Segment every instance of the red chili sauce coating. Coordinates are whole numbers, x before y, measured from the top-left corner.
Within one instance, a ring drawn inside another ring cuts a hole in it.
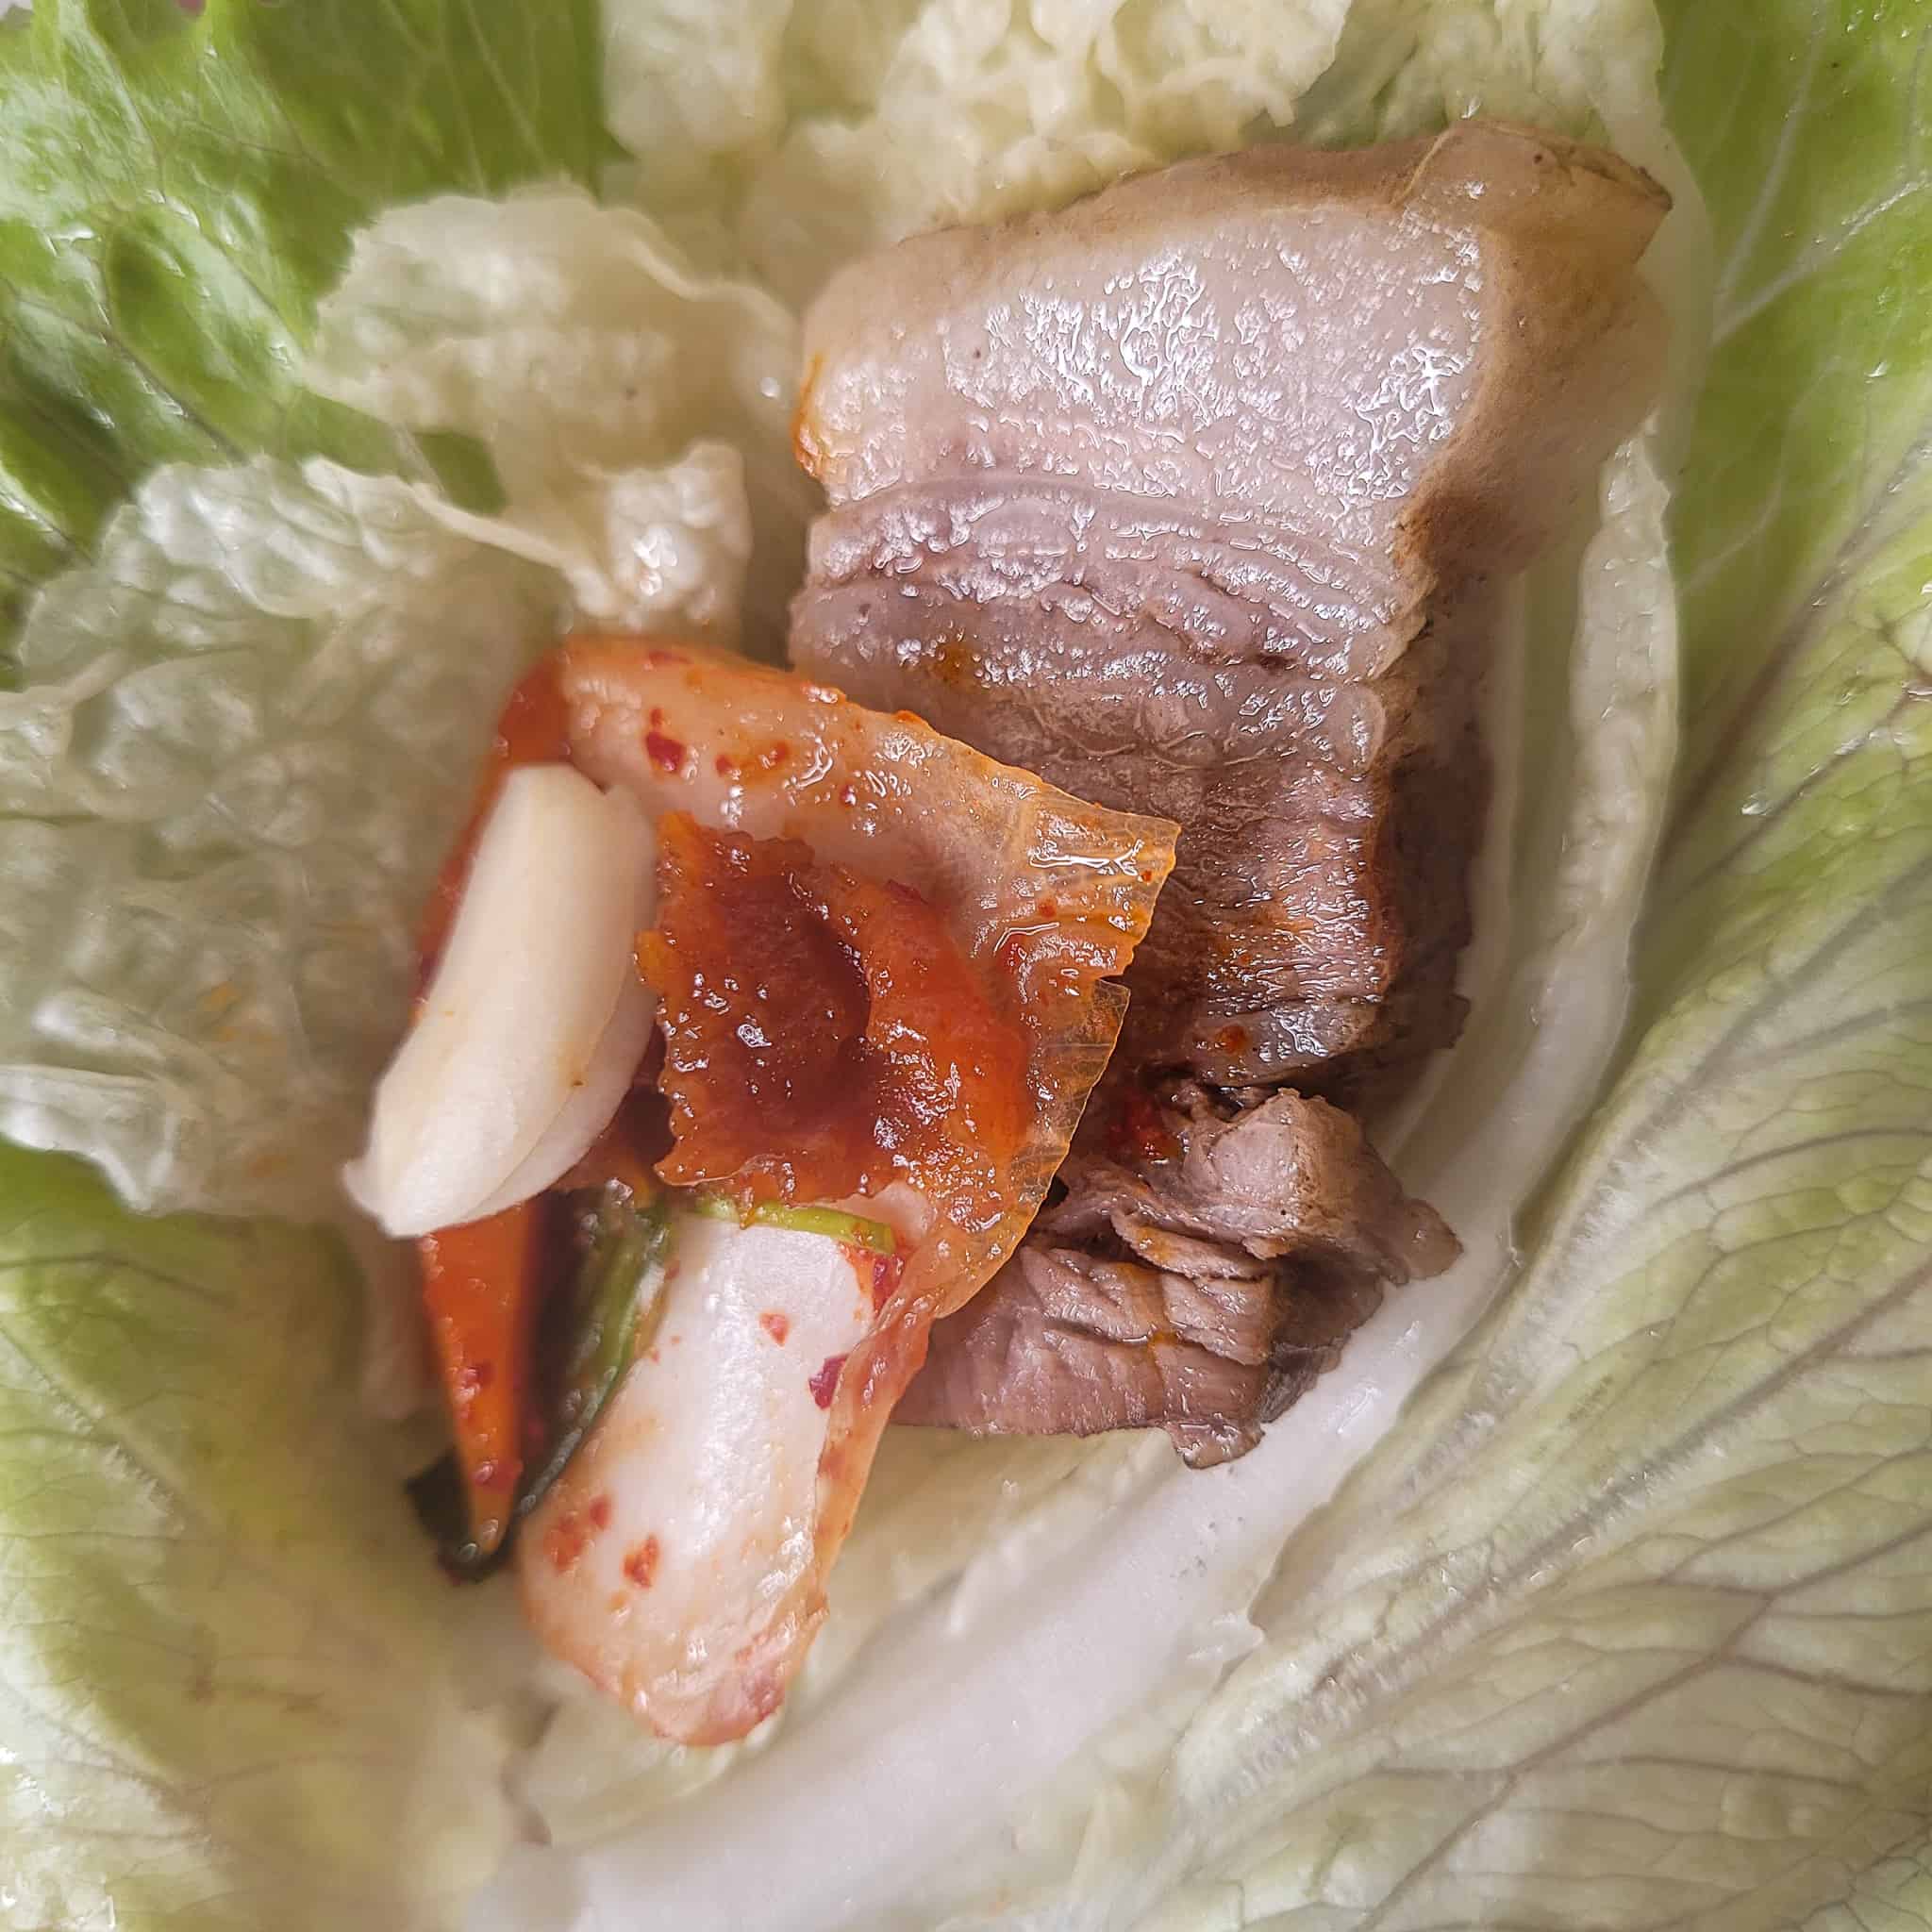
[[[662,996],[666,1057],[659,1085],[671,1101],[675,1144],[658,1171],[672,1185],[725,1187],[744,1201],[822,1202],[876,1191],[899,1176],[914,1178],[956,1226],[980,1230],[1001,1218],[1001,1177],[1026,1128],[1027,1042],[933,906],[910,887],[865,878],[817,858],[803,842],[717,833],[676,812],[659,821],[658,927],[639,940],[639,967]]]
[[[1172,1160],[1181,1152],[1179,1142],[1166,1124],[1159,1108],[1151,1096],[1139,1089],[1129,1087],[1118,1096],[1107,1126],[1108,1148],[1115,1157],[1131,1162],[1141,1163]]]
[[[874,1253],[860,1257],[855,1250],[855,1260],[870,1268],[872,1300],[875,1311],[882,1311],[898,1290],[904,1272],[903,1257],[899,1254],[884,1255]]]
[[[848,1357],[846,1354],[838,1354],[825,1358],[819,1369],[808,1379],[808,1385],[817,1406],[823,1409],[829,1409],[835,1394],[840,1375]]]

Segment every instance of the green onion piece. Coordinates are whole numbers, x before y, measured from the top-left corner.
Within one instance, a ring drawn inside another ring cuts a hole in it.
[[[795,1206],[770,1202],[758,1204],[746,1211],[724,1194],[702,1191],[690,1196],[688,1205],[696,1212],[709,1218],[733,1221],[741,1225],[762,1224],[812,1234],[891,1257],[898,1248],[895,1233],[888,1224],[823,1206]]]
[[[662,1191],[641,1201],[624,1183],[611,1181],[591,1194],[580,1224],[586,1253],[566,1292],[570,1306],[558,1311],[567,1344],[557,1381],[550,1451],[541,1466],[525,1478],[512,1513],[518,1523],[541,1503],[595,1424],[625,1374],[647,1341],[661,1310],[670,1217]]]
[[[540,1318],[552,1347],[545,1399],[551,1428],[544,1460],[524,1479],[510,1512],[510,1533],[542,1501],[597,1421],[627,1369],[648,1341],[661,1310],[670,1223],[667,1197],[661,1190],[641,1198],[625,1183],[614,1181],[564,1198],[575,1218],[575,1264]],[[508,1532],[486,1552],[471,1535],[462,1474],[452,1451],[405,1485],[418,1517],[438,1543],[440,1562],[458,1581],[482,1580],[508,1557],[513,1536]]]

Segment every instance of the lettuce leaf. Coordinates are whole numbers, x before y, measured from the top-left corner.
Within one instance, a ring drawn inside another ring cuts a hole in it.
[[[637,0],[542,8],[40,0],[27,26],[0,21],[0,591],[20,691],[0,696],[0,1126],[93,1155],[136,1201],[304,1212],[402,1008],[404,907],[459,808],[486,697],[559,608],[730,625],[750,547],[754,620],[776,610],[805,504],[784,457],[786,308],[850,250],[930,221],[1060,201],[1119,168],[1256,138],[1361,139],[1482,107],[1605,133],[1684,191],[1663,260],[1689,381],[1715,250],[1715,351],[1672,511],[1689,692],[1685,755],[1615,1078],[1512,1243],[1507,1213],[1594,1091],[1628,990],[1625,935],[1663,797],[1676,638],[1661,565],[1667,431],[1619,458],[1591,551],[1557,559],[1529,601],[1530,658],[1513,920],[1482,1022],[1400,1156],[1416,1180],[1476,1189],[1474,1265],[1414,1323],[1401,1305],[1256,1457],[1209,1477],[1176,1477],[1161,1444],[905,1442],[887,1458],[839,1583],[837,1610],[786,1723],[726,1753],[671,1752],[564,1692],[511,1783],[567,1853],[526,1854],[475,1923],[557,1928],[608,1898],[627,1924],[717,1924],[736,1895],[761,1924],[1620,1928],[1932,1924],[1932,1520],[1926,1001],[1932,394],[1919,9],[1897,0],[1772,0],[1747,13],[1640,0]],[[408,1563],[373,1430],[341,1392],[345,1273],[329,1245],[270,1224],[134,1220],[65,1163],[5,1155],[0,1191],[17,1216],[0,1339],[33,1357],[0,1382],[0,1812],[8,1924],[438,1924],[509,1833],[494,1778],[526,1689],[513,1641],[483,1669]],[[1509,1291],[1390,1430],[1393,1404],[1511,1265]],[[1708,204],[1714,242],[1658,115],[1663,103]],[[612,120],[632,160],[598,131],[598,32]],[[343,1738],[365,1779],[330,1782]]]
[[[276,1226],[130,1215],[78,1162],[0,1148],[0,1918],[8,1925],[78,1932],[339,1931],[354,1924],[408,1932],[453,1924],[459,1897],[488,1873],[508,1830],[500,1778],[511,1739],[500,1719],[472,1712],[461,1677],[470,1608],[425,1566],[382,1443],[357,1410],[350,1264],[337,1243]]]
[[[318,1215],[337,1198],[336,1168],[358,1145],[367,1094],[407,1011],[416,916],[459,818],[501,695],[554,622],[560,598],[551,573],[449,529],[443,501],[422,487],[311,459],[303,469],[262,458],[232,467],[166,466],[107,527],[95,561],[53,579],[30,610],[15,653],[26,688],[0,700],[0,862],[8,883],[0,956],[0,1128],[18,1141],[89,1154],[134,1206]]]
[[[441,0],[315,0],[277,7],[248,0],[37,0],[30,11],[0,22],[0,645],[5,642],[34,584],[88,552],[110,510],[155,463],[318,454],[364,468],[440,475],[480,502],[489,496],[488,467],[452,441],[425,441],[319,398],[297,379],[318,300],[344,265],[349,233],[383,205],[456,188],[485,194],[538,175],[589,179],[608,150],[599,110],[596,13],[591,0],[475,8]]]
[[[696,271],[660,226],[635,209],[600,206],[581,191],[545,187],[497,200],[450,195],[388,211],[357,238],[347,274],[324,303],[306,378],[319,390],[393,424],[475,437],[491,457],[508,499],[506,513],[528,537],[525,553],[553,562],[566,574],[577,611],[587,621],[646,629],[677,618],[738,641],[741,591],[749,576],[747,644],[782,658],[786,604],[801,572],[804,529],[817,496],[791,452],[790,425],[799,350],[795,317],[761,287]],[[682,479],[641,535],[640,496],[665,495],[651,466],[675,463]]]
[[[1671,8],[1666,102],[1709,204],[1718,250],[1716,344],[1678,497],[1676,562],[1686,610],[1687,755],[1638,970],[1639,1009],[1628,1062],[1535,1220],[1521,1279],[1319,1523],[1291,1543],[1251,1612],[1267,1636],[1198,1716],[1168,1769],[1153,1818],[1164,1878],[1193,1873],[1158,1923],[1345,1926],[1888,1926],[1932,1922],[1932,1041],[1924,963],[1932,936],[1932,344],[1921,11],[1782,1],[1742,14]]]

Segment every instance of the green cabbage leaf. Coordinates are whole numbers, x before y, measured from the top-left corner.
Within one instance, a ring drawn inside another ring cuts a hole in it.
[[[1524,1266],[1506,1296],[1320,1518],[1291,1542],[1250,1611],[1263,1639],[1191,1721],[1139,1825],[1156,1894],[1180,1885],[1154,1924],[1330,1927],[1908,1928],[1932,1924],[1932,155],[1921,86],[1929,31],[1920,9],[1777,0],[1750,9],[1669,8],[1665,107],[1709,208],[1717,272],[1712,356],[1678,488],[1673,552],[1684,607],[1685,738],[1675,800],[1639,949],[1629,1058],[1523,1234]]]
[[[53,1153],[0,1152],[0,1923],[22,1931],[455,1924],[548,1932],[597,1924],[1512,1932],[1908,1932],[1932,1922],[1932,180],[1922,79],[1931,31],[1911,0],[1768,0],[1745,9],[1614,0],[652,0],[488,8],[443,0],[37,0],[0,31],[0,1133]],[[851,252],[920,225],[1061,201],[1123,169],[1256,139],[1362,140],[1481,108],[1602,136],[1666,176],[1680,201],[1653,265],[1679,325],[1674,399],[1605,474],[1596,531],[1540,572],[1522,600],[1517,808],[1478,1019],[1398,1152],[1470,1239],[1471,1262],[1430,1301],[1403,1297],[1254,1457],[1197,1478],[1155,1444],[892,1442],[836,1582],[834,1615],[784,1720],[713,1754],[660,1747],[538,1668],[493,1591],[456,1599],[420,1558],[394,1486],[412,1439],[369,1418],[356,1369],[394,1402],[408,1383],[402,1330],[361,1321],[329,1179],[407,1006],[408,925],[507,681],[565,615],[774,640],[809,503],[785,452],[797,301]]]
[[[359,1413],[350,1372],[357,1346],[351,1264],[339,1243],[275,1224],[136,1216],[75,1160],[0,1148],[0,1910],[8,1926],[97,1932],[131,1927],[203,1932],[441,1927],[493,1863],[509,1826],[502,1774],[515,1738],[506,1715],[474,1695],[464,1669],[491,1641],[478,1615],[425,1566],[390,1459]]]

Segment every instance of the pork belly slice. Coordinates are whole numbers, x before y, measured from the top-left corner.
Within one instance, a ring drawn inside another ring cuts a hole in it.
[[[1468,121],[1437,137],[1341,153],[1272,145],[1137,176],[1059,213],[924,235],[840,271],[808,313],[797,448],[837,506],[941,479],[974,491],[995,477],[1072,482],[1277,540],[1324,573],[1348,559],[1386,586],[1360,617],[1413,634],[1416,601],[1433,572],[1520,567],[1575,510],[1597,461],[1640,411],[1654,383],[1661,326],[1654,302],[1631,272],[1669,203],[1655,182],[1608,154],[1524,127]],[[1308,638],[1325,646],[1332,620],[1315,616]]]
[[[793,652],[869,705],[911,708],[942,730],[1101,804],[1158,811],[1185,826],[1178,858],[1131,981],[1134,998],[1123,1051],[1156,1067],[1188,1067],[1229,1084],[1303,1078],[1341,1098],[1391,1083],[1407,1062],[1453,1037],[1462,1012],[1454,989],[1456,957],[1469,937],[1465,874],[1479,829],[1486,777],[1475,723],[1476,680],[1446,674],[1453,655],[1479,658],[1492,605],[1480,587],[1465,592],[1405,655],[1404,678],[1317,679],[1268,660],[1184,658],[1147,631],[1116,641],[1058,599],[989,601],[969,614],[932,611],[873,581],[802,597]]]
[[[1661,349],[1660,316],[1633,267],[1666,205],[1660,190],[1612,157],[1524,129],[1466,122],[1439,138],[1338,155],[1274,146],[1142,175],[1058,215],[920,237],[836,276],[809,312],[798,448],[835,503],[813,539],[811,581],[794,608],[793,658],[872,703],[905,706],[1096,801],[1172,811],[1185,825],[1180,862],[1132,981],[1143,1050],[1233,1079],[1295,1079],[1341,1097],[1390,1086],[1460,1024],[1452,984],[1467,915],[1458,909],[1487,789],[1472,713],[1494,608],[1491,587],[1574,521],[1600,463],[1650,395]],[[1315,854],[1283,825],[1312,814],[1295,781],[1308,763],[1336,765],[1358,832]],[[1199,936],[1238,924],[1229,907],[1248,908],[1267,932],[1201,958]],[[1319,981],[1339,951],[1360,955],[1367,975],[1328,989]]]
[[[1478,704],[1503,584],[1581,515],[1602,460],[1641,417],[1661,367],[1662,316],[1635,270],[1668,200],[1650,179],[1609,155],[1527,128],[1468,121],[1437,137],[1343,154],[1271,146],[1136,177],[1057,215],[923,236],[835,275],[808,316],[797,448],[832,497],[794,612],[793,658],[874,706],[914,708],[950,733],[1097,802],[1164,813],[1184,826],[1176,867],[1128,978],[1134,999],[1109,1085],[1110,1106],[1183,1074],[1214,1084],[1237,1116],[1287,1092],[1372,1112],[1461,1026],[1457,974],[1488,790]],[[901,1413],[986,1428],[1161,1422],[1200,1443],[1203,1412],[1236,1448],[1389,1284],[1444,1262],[1451,1241],[1399,1265],[1376,1244],[1261,1257],[1210,1227],[1188,1282],[1240,1281],[1274,1322],[1266,1374],[1236,1351],[1164,1377],[1126,1363],[1099,1307],[1148,1308],[1180,1291],[1119,1271],[1155,1267],[1118,1234],[1058,1232],[1049,1216],[983,1300],[938,1331],[932,1365]],[[1041,1399],[1046,1351],[1066,1358],[1076,1336],[1090,1374],[1080,1405]],[[1061,1177],[1076,1202],[1106,1149],[1098,1101]],[[1365,1140],[1350,1153],[1360,1208],[1401,1192]],[[1160,1163],[1140,1178],[1172,1216],[1178,1169]],[[1068,1317],[1078,1281],[1094,1284],[1092,1324]]]

